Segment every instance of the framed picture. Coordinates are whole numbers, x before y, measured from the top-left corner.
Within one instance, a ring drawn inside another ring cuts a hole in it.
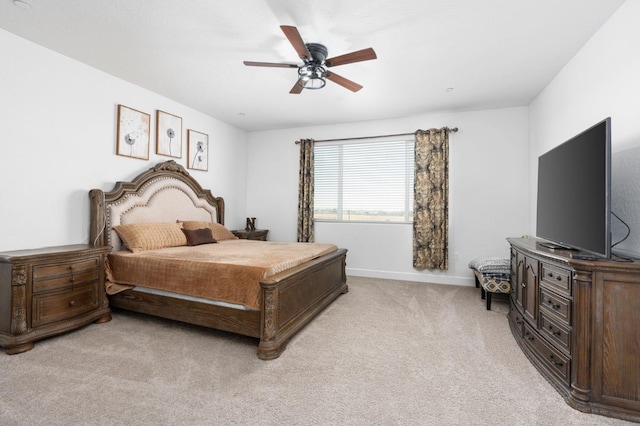
[[[188,129],[188,141],[187,154],[188,168],[198,170],[208,171],[208,135],[194,130]]]
[[[149,156],[150,124],[150,115],[140,111],[122,105],[118,105],[117,122],[117,130],[116,153],[118,155],[141,159],[148,160]]]
[[[157,109],[156,118],[156,154],[167,156],[178,158],[182,158],[182,118]]]

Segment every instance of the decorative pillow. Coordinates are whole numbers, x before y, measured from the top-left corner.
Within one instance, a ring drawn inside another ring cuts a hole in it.
[[[212,222],[190,221],[181,222],[184,229],[191,230],[199,229],[203,228],[207,228],[211,229],[212,235],[215,240],[220,241],[234,239],[238,239],[234,234],[221,224]]]
[[[211,228],[204,228],[192,230],[181,228],[186,237],[189,246],[194,246],[203,244],[216,243],[216,239],[213,238]]]
[[[478,258],[471,261],[468,266],[469,268],[474,269],[482,273],[510,274],[510,259],[506,258],[492,257],[487,258]]]
[[[127,248],[133,252],[137,252],[168,247],[182,246],[187,245],[186,235],[182,232],[180,225],[176,223],[136,223],[116,226],[113,228],[118,234]]]

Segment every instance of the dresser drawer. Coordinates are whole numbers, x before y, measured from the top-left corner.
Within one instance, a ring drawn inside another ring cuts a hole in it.
[[[522,337],[523,333],[524,319],[522,315],[515,306],[513,302],[510,305],[509,320],[511,324],[511,329],[515,331],[519,337]]]
[[[71,318],[81,314],[98,308],[98,285],[95,281],[94,283],[86,284],[66,291],[45,293],[38,295],[34,295],[32,299],[32,327],[36,327]]]
[[[571,297],[571,271],[555,267],[546,263],[542,263],[541,280],[541,285],[545,285],[560,293]]]
[[[551,342],[561,349],[569,353],[571,352],[571,332],[569,328],[553,318],[545,312],[541,310],[540,327],[539,326],[540,333],[546,337]]]
[[[540,288],[540,310],[557,316],[567,327],[571,325],[570,321],[571,319],[571,302],[567,299],[543,288]]]
[[[34,266],[33,271],[33,292],[36,293],[43,291],[75,286],[90,282],[98,279],[99,275],[99,258],[93,258],[50,265]]]
[[[525,340],[527,344],[536,357],[540,360],[544,368],[553,374],[556,378],[560,380],[564,386],[569,386],[570,382],[570,358],[549,344],[525,322]]]

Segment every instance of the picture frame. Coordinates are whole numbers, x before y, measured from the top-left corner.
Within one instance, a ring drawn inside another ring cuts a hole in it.
[[[208,171],[208,135],[204,133],[190,129],[188,130],[187,157],[187,167],[191,169],[204,171]]]
[[[156,154],[176,158],[182,158],[182,118],[178,116],[160,110],[156,110]]]
[[[146,160],[149,159],[150,121],[150,114],[119,104],[117,111],[117,129],[116,154],[122,156]]]

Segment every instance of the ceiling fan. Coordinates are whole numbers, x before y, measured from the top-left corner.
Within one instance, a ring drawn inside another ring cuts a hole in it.
[[[245,66],[293,68],[298,68],[298,80],[289,93],[294,94],[300,94],[303,89],[319,89],[325,86],[327,79],[354,92],[361,90],[362,86],[331,71],[326,68],[357,62],[375,59],[377,58],[375,51],[371,48],[365,49],[326,59],[329,52],[324,45],[317,43],[305,43],[295,26],[280,26],[282,30],[304,63],[302,65],[287,63],[279,63],[244,61]]]

